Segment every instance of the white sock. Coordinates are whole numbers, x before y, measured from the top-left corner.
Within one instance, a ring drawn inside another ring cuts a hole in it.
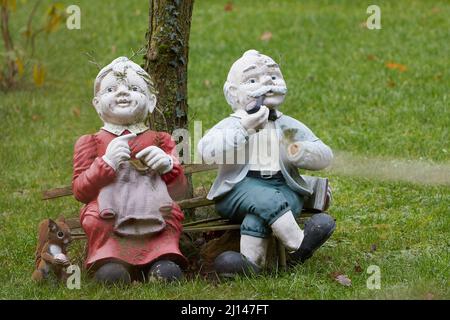
[[[250,261],[260,267],[264,267],[266,260],[266,256],[269,242],[269,238],[262,238],[246,235],[241,235],[240,242],[240,252]]]
[[[272,230],[274,234],[282,243],[286,249],[290,252],[294,252],[299,249],[304,237],[303,231],[302,231],[290,210],[276,220],[271,226]]]

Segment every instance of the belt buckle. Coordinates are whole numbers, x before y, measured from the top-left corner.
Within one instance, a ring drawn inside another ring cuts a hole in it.
[[[272,171],[268,170],[266,171],[260,171],[260,175],[262,179],[268,179],[272,178],[273,174],[272,175]]]

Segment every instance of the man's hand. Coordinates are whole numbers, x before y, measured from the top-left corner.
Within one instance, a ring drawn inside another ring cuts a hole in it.
[[[130,159],[131,152],[128,143],[128,141],[136,136],[136,134],[129,134],[121,136],[115,138],[109,143],[104,156],[103,155],[103,160],[111,166],[116,171],[121,162],[125,161]]]
[[[149,146],[136,154],[136,158],[140,159],[144,163],[152,170],[156,171],[160,174],[164,174],[172,170],[173,166],[173,162],[172,158],[161,149],[155,146]]]
[[[269,110],[266,106],[262,105],[260,109],[260,110],[253,114],[247,114],[243,117],[242,117],[240,121],[242,125],[247,131],[252,130],[257,130],[262,128],[267,124],[268,120]]]

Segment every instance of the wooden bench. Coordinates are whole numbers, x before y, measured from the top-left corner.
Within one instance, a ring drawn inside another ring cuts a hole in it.
[[[215,217],[186,222],[183,225],[183,232],[187,233],[234,230],[240,229],[240,225],[231,223],[229,220],[217,216]],[[211,200],[208,200],[205,195],[193,198],[176,201],[182,210],[189,209],[193,209],[212,205],[215,203]],[[44,200],[49,200],[73,195],[71,186],[64,186],[66,187],[55,188],[43,191],[42,198]],[[78,214],[76,217],[68,218],[66,216],[66,222],[70,228],[72,237],[74,240],[87,238],[80,224]],[[183,165],[184,171],[186,175],[194,174],[196,173],[217,170],[218,165],[194,164]],[[282,268],[286,268],[286,254],[283,246],[275,239],[278,250],[278,265]],[[305,206],[302,211],[301,219],[302,219],[315,213],[321,212],[308,207],[305,201]]]

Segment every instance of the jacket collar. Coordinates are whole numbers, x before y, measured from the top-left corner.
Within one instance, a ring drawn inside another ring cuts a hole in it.
[[[244,117],[247,113],[242,109],[238,109],[240,110],[236,110],[234,113],[230,114],[231,117],[235,117],[240,119]],[[277,117],[278,120],[282,115],[282,113],[277,109],[275,109]]]
[[[139,123],[125,126],[121,125],[113,124],[109,123],[105,123],[102,129],[111,133],[118,136],[122,135],[122,133],[126,130],[130,131],[132,133],[136,134],[136,135],[145,131],[149,129],[144,123]]]

